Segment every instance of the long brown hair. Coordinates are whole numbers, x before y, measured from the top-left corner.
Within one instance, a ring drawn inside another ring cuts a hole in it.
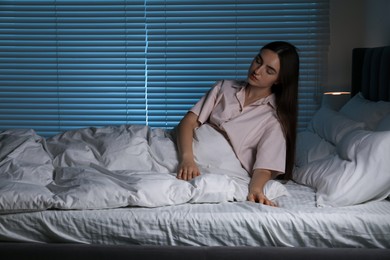
[[[293,169],[294,167],[295,151],[298,105],[298,90],[299,68],[299,58],[296,47],[288,42],[280,41],[276,41],[265,45],[262,49],[267,49],[277,53],[280,61],[280,67],[278,83],[272,86],[272,91],[276,97],[277,114],[286,138],[286,161],[284,179],[291,179]]]

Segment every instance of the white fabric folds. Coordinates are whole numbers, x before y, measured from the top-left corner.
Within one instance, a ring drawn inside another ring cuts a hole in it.
[[[117,127],[89,128],[68,131],[47,140],[37,135],[31,130],[11,130],[0,133],[1,146],[0,153],[0,213],[39,211],[47,209],[104,209],[130,206],[155,207],[188,203],[215,203],[231,201],[245,201],[248,190],[249,177],[247,172],[242,168],[231,147],[222,135],[208,125],[204,125],[197,129],[194,144],[194,150],[202,175],[188,182],[176,178],[176,170],[178,163],[176,146],[170,134],[166,131],[138,125],[125,125]],[[284,186],[277,181],[270,181],[265,188],[266,195],[271,199],[288,194]]]

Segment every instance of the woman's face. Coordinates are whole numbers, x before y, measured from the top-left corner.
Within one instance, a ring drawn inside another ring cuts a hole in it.
[[[274,84],[278,82],[280,67],[280,61],[277,53],[267,49],[263,49],[253,60],[248,72],[248,83],[252,86],[261,88],[270,89]]]

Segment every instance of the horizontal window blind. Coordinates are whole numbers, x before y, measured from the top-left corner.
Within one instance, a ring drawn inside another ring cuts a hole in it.
[[[263,45],[273,40],[286,40],[298,46],[301,62],[301,70],[299,92],[299,127],[303,129],[317,108],[316,96],[320,89],[329,39],[328,13],[329,5],[326,0],[278,1],[207,1],[203,0],[191,1],[154,0],[132,1],[42,0],[32,1],[0,1],[0,129],[17,128],[32,128],[44,136],[51,136],[59,132],[82,127],[127,124],[145,124],[155,127],[173,128],[191,106],[217,81],[223,79],[245,79],[251,60]]]

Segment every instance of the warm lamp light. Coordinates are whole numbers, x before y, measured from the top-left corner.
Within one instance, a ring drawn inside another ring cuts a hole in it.
[[[335,96],[342,95],[350,95],[350,92],[324,92],[324,95],[337,95]]]
[[[340,91],[333,91],[331,92],[327,92],[323,93],[322,102],[321,106],[327,107],[334,110],[338,111],[350,98],[350,92]]]

